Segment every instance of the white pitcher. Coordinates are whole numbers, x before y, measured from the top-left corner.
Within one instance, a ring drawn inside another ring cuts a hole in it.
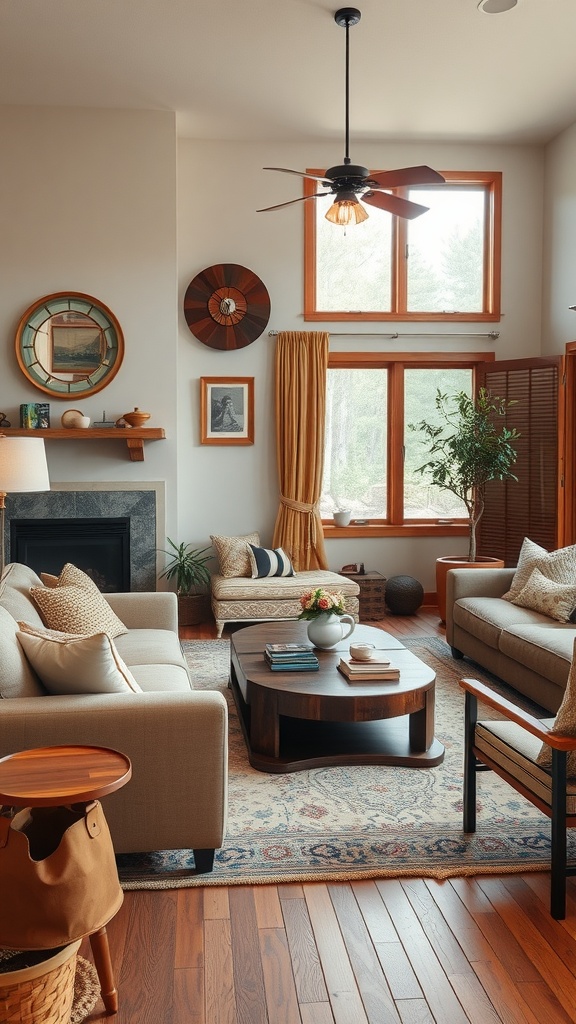
[[[315,618],[309,621],[307,627],[308,638],[315,647],[322,649],[330,649],[348,637],[353,631],[355,627],[355,621],[350,614],[337,615],[332,612],[322,612]]]

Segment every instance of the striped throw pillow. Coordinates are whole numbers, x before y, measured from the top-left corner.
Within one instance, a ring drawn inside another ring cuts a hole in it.
[[[250,544],[247,544],[248,552],[251,568],[251,572],[252,578],[280,577],[293,576],[294,570],[290,559],[282,548],[274,549],[267,549]]]

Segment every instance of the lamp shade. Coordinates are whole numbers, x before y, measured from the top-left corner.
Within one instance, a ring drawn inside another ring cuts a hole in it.
[[[46,491],[50,489],[50,484],[43,438],[31,438],[9,437],[0,435],[0,492],[9,493],[19,492]]]

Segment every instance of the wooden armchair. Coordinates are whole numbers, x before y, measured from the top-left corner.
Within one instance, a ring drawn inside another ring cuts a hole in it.
[[[566,760],[568,752],[576,750],[576,738],[549,731],[555,719],[540,720],[522,710],[477,680],[461,679],[460,686],[466,691],[465,706],[464,804],[463,816],[465,833],[476,831],[476,775],[478,771],[492,770],[551,819],[551,916],[559,921],[566,917],[566,877],[576,874],[576,866],[567,865],[566,837],[568,828],[576,827],[576,778],[567,779]],[[477,698],[506,717],[504,721],[477,721]],[[543,741],[552,749],[552,771],[538,765],[535,761]]]

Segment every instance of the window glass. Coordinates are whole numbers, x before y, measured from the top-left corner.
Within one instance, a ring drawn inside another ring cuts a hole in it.
[[[350,509],[354,518],[385,518],[387,499],[387,404],[388,382],[386,369],[328,369],[327,379],[326,426],[324,472],[320,511],[323,518],[329,518],[334,511]]]
[[[325,196],[315,201],[316,227],[316,309],[330,311],[365,312],[391,309],[391,252],[392,218],[388,216],[372,216],[362,223],[345,228],[335,225],[325,219],[325,214],[333,202],[333,196]]]
[[[462,391],[472,394],[472,372],[468,369],[449,368],[437,369],[408,369],[404,371],[405,426],[404,433],[405,458],[404,463],[404,519],[467,518],[467,513],[464,504],[452,494],[430,483],[425,474],[418,473],[417,469],[428,461],[429,451],[426,441],[420,433],[409,428],[409,424],[416,424],[423,420],[438,426],[444,422],[436,409],[435,399],[438,389],[449,395]],[[447,427],[445,433],[449,435],[450,431]]]
[[[441,189],[412,189],[408,198],[429,207],[428,213],[408,223],[407,269],[408,307],[409,312],[481,312],[483,307],[484,223],[485,191],[481,189],[461,186],[445,187]]]

